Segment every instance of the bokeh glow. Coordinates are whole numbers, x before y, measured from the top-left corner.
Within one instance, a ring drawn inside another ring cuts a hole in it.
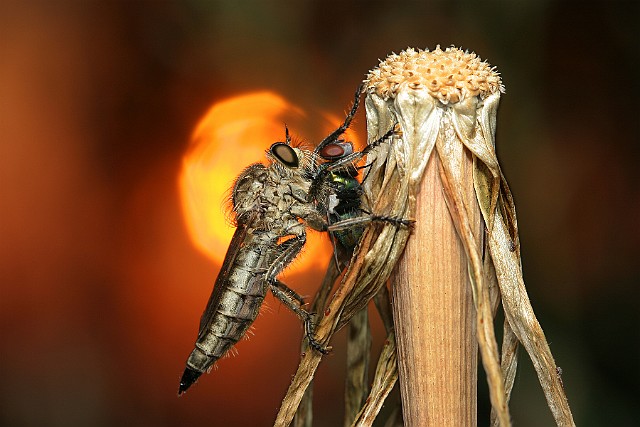
[[[184,157],[179,184],[183,212],[190,237],[196,247],[216,262],[221,263],[234,230],[229,205],[230,190],[237,175],[250,164],[265,161],[264,151],[274,142],[285,140],[284,123],[300,121],[305,115],[303,111],[273,92],[258,92],[233,97],[213,105],[198,123],[193,133],[188,150]],[[309,233],[305,250],[314,254],[327,253],[327,238],[316,233]],[[301,257],[294,263],[296,268],[304,269],[312,263],[326,263],[328,258],[323,256]],[[327,133],[339,125],[339,119],[325,115],[322,126],[327,128]]]

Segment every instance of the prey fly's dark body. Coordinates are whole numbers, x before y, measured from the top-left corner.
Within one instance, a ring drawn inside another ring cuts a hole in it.
[[[308,200],[314,203],[319,213],[326,218],[338,260],[338,265],[342,265],[350,259],[352,252],[362,236],[366,224],[372,221],[389,222],[408,227],[412,221],[377,215],[373,215],[364,208],[362,201],[363,188],[358,180],[358,168],[354,165],[371,150],[387,140],[395,132],[393,128],[376,140],[368,144],[363,151],[354,152],[353,143],[341,139],[356,114],[359,103],[360,86],[357,92],[352,109],[341,126],[319,143],[314,152],[316,156],[326,161],[317,166],[312,177]]]
[[[246,168],[236,180],[232,193],[233,212],[235,216],[236,229],[211,295],[201,319],[195,346],[187,360],[186,367],[180,382],[179,394],[183,393],[205,372],[243,337],[256,318],[268,290],[302,319],[311,348],[324,352],[324,348],[313,339],[312,315],[303,309],[304,300],[276,277],[295,259],[305,244],[307,227],[320,231],[328,231],[347,251],[351,251],[362,233],[364,224],[373,220],[396,221],[392,219],[363,214],[360,199],[362,192],[354,164],[372,147],[391,135],[392,130],[361,152],[354,152],[351,143],[340,140],[357,111],[360,88],[353,106],[342,125],[320,143],[314,151],[293,147],[287,129],[286,141],[273,144],[267,152],[268,165],[257,163]]]

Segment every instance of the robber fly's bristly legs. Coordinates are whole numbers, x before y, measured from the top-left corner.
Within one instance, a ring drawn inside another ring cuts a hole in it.
[[[328,354],[331,348],[324,346],[314,338],[314,328],[313,317],[314,315],[301,308],[299,297],[296,293],[297,298],[282,289],[289,289],[285,284],[276,279],[270,284],[271,293],[277,298],[299,317],[302,321],[304,326],[304,332],[311,348],[324,354]]]
[[[307,304],[306,303],[303,297],[279,280],[275,280],[271,285],[271,286],[275,286],[279,288],[280,290],[294,299],[299,303],[300,307],[301,307]]]
[[[271,283],[282,271],[301,251],[306,241],[306,234],[304,233],[299,235],[296,235],[278,244],[276,248],[279,255],[269,263],[270,264],[265,273],[265,279]]]
[[[271,263],[265,274],[265,278],[269,284],[270,289],[274,296],[282,302],[302,320],[304,326],[305,334],[312,348],[324,354],[328,353],[329,350],[316,341],[313,336],[313,329],[312,315],[302,308],[305,304],[304,299],[276,277],[282,270],[287,265],[295,258],[305,244],[306,238],[305,233],[286,240],[278,245],[280,255],[275,259]]]

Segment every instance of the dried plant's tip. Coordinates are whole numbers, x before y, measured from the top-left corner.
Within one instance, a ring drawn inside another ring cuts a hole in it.
[[[365,82],[366,90],[370,93],[376,93],[384,99],[394,98],[400,90],[406,88],[414,90],[425,89],[435,98],[446,104],[459,102],[469,97],[476,96],[483,98],[493,93],[505,91],[499,75],[491,65],[479,58],[476,54],[453,47],[447,48],[443,51],[439,46],[433,51],[409,48],[398,54],[390,55],[369,73]]]

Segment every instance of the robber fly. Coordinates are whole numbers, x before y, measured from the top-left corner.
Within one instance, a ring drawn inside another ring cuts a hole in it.
[[[258,163],[250,165],[236,179],[232,192],[232,202],[236,225],[236,229],[200,323],[199,331],[194,348],[187,360],[186,367],[181,379],[178,394],[182,394],[221,357],[231,349],[247,331],[256,318],[268,289],[302,320],[306,336],[311,348],[326,353],[325,348],[313,338],[312,315],[303,308],[304,300],[276,277],[298,256],[306,241],[306,228],[330,232],[338,241],[352,249],[352,240],[363,231],[356,231],[356,235],[350,237],[350,229],[372,221],[393,219],[362,214],[359,200],[362,190],[356,178],[357,172],[353,164],[369,150],[354,153],[351,143],[340,139],[352,121],[359,103],[359,88],[354,106],[342,125],[321,142],[314,151],[291,146],[291,139],[285,126],[285,142],[275,142],[266,153],[269,165]],[[382,143],[382,138],[371,145]]]
[[[320,348],[311,337],[311,315],[302,308],[305,301],[276,277],[300,252],[306,241],[306,226],[319,230],[326,229],[324,220],[306,199],[310,183],[305,172],[312,169],[313,152],[290,146],[288,131],[286,141],[274,143],[267,152],[268,166],[258,163],[249,166],[237,178],[232,191],[232,201],[236,224],[236,228],[212,293],[200,322],[200,327],[195,346],[186,363],[186,368],[180,381],[179,394],[184,392],[243,336],[256,318],[268,289],[303,320],[306,334],[312,346]]]

